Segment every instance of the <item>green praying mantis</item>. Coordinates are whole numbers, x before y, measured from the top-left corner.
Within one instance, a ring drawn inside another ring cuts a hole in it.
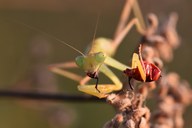
[[[118,23],[114,38],[112,39],[101,37],[95,39],[96,28],[95,30],[94,37],[92,42],[85,54],[77,49],[54,36],[40,30],[40,29],[21,23],[25,26],[31,29],[39,32],[69,47],[77,52],[81,54],[81,56],[76,57],[74,61],[66,62],[58,64],[53,64],[48,67],[50,71],[68,78],[73,80],[79,82],[79,85],[77,86],[78,90],[91,95],[95,96],[99,98],[105,98],[108,94],[112,92],[121,90],[123,86],[122,82],[119,79],[111,70],[109,66],[121,71],[122,72],[132,73],[132,75],[135,68],[144,83],[146,79],[146,75],[145,66],[142,60],[141,54],[134,53],[132,59],[132,63],[131,67],[128,66],[112,58],[117,50],[118,47],[133,26],[136,26],[137,30],[141,34],[145,32],[145,25],[138,5],[137,0],[126,0],[120,19],[119,23]],[[100,84],[98,74],[100,72],[107,76],[113,83],[111,84]],[[66,69],[79,68],[83,69],[86,73],[86,77],[83,77]],[[127,23],[131,11],[132,9],[136,18],[134,18]],[[87,84],[91,78],[96,79],[96,84]],[[97,29],[98,22],[97,20],[96,27]]]
[[[123,72],[126,69],[138,68],[140,74],[144,82],[146,78],[145,72],[143,68],[138,54],[134,53],[133,55],[132,62],[132,66],[130,67],[112,58],[121,42],[125,37],[133,26],[135,25],[138,31],[138,32],[143,33],[145,28],[142,18],[142,17],[138,4],[136,0],[126,0],[117,29],[116,30],[115,35],[113,39],[104,38],[102,37],[94,39],[95,38],[95,34],[92,42],[90,46],[85,54],[68,44],[58,39],[55,39],[58,41],[66,45],[81,54],[81,56],[76,57],[75,61],[62,63],[60,64],[54,64],[49,66],[49,68],[52,72],[56,73],[73,80],[79,82],[78,89],[78,90],[83,92],[100,98],[104,98],[110,93],[114,91],[117,91],[122,89],[122,83],[119,79],[111,70],[108,66],[112,67],[119,70]],[[107,76],[113,83],[114,84],[100,84],[98,74],[100,72]],[[78,67],[82,69],[86,72],[86,76],[84,77],[81,76],[77,74],[76,74],[66,70],[72,68],[78,68]],[[133,18],[130,22],[126,24],[128,20],[130,12],[132,9],[132,7],[136,18]],[[91,78],[96,79],[96,84],[87,84],[88,82]],[[96,33],[96,28],[95,31]]]

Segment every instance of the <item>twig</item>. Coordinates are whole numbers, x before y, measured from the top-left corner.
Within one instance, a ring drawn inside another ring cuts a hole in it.
[[[24,99],[41,100],[59,101],[62,102],[82,102],[80,103],[85,102],[99,102],[104,103],[105,99],[100,99],[92,96],[84,95],[76,95],[60,93],[56,93],[40,92],[32,92],[22,91],[6,90],[0,90],[0,98],[11,98]]]

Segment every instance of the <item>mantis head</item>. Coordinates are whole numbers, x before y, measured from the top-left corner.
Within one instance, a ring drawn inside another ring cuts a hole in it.
[[[76,57],[75,61],[78,67],[82,68],[87,74],[89,76],[92,78],[96,78],[97,77],[97,73],[100,66],[104,63],[106,56],[103,52],[99,52],[97,53],[89,54],[85,56],[80,56]]]

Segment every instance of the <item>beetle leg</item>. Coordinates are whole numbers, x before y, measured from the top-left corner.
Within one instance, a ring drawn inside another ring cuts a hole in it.
[[[142,48],[141,50],[142,46],[140,43],[139,50],[139,58],[144,71],[146,74],[146,71],[143,60],[141,53]]]
[[[152,73],[153,69],[151,67],[150,70],[150,79],[153,80],[153,75],[152,77],[153,74]]]
[[[128,82],[131,89],[132,90],[134,90],[133,85],[132,87],[131,81],[132,77],[128,77]]]

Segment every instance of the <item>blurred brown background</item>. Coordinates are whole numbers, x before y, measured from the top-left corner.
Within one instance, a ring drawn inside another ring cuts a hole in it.
[[[10,88],[27,90],[56,92],[79,93],[76,87],[77,83],[63,77],[51,73],[45,68],[49,64],[57,63],[75,59],[78,54],[73,50],[61,45],[56,41],[44,36],[39,32],[32,30],[19,23],[24,23],[38,28],[67,42],[83,52],[88,43],[92,40],[98,12],[101,12],[98,30],[96,37],[112,37],[115,30],[124,1],[122,0],[97,0],[93,1],[87,0],[40,0],[36,1],[30,0],[0,0],[0,84],[0,88]],[[114,110],[108,104],[94,103],[54,103],[26,101],[6,99],[0,98],[0,128],[64,128],[68,127],[73,128],[99,128],[114,115]],[[192,61],[191,57],[192,53],[191,35],[192,31],[191,26],[192,20],[191,11],[192,2],[189,0],[144,0],[139,2],[145,18],[148,13],[153,12],[162,20],[168,16],[173,11],[179,13],[178,31],[182,39],[182,44],[175,52],[175,56],[172,62],[165,65],[167,71],[174,71],[179,73],[183,79],[185,79],[192,83],[192,70],[191,65]],[[115,58],[125,63],[129,61],[139,38],[138,33],[133,29],[123,42],[116,54]],[[187,109],[185,115],[185,127],[189,128],[191,124],[192,109]],[[149,106],[154,107],[154,102],[150,102],[145,103]],[[77,72],[84,74],[84,71],[78,70]],[[121,72],[115,72],[121,77]],[[109,82],[104,79],[103,82]]]

